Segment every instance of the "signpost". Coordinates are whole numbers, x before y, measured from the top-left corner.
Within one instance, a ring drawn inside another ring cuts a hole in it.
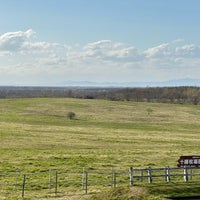
[[[178,165],[176,166],[181,167],[200,167],[200,156],[180,156],[179,160],[178,161]]]

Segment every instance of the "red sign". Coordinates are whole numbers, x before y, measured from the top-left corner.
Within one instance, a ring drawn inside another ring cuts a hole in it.
[[[180,156],[179,160],[178,161],[178,165],[176,166],[181,167],[200,167],[200,156]]]

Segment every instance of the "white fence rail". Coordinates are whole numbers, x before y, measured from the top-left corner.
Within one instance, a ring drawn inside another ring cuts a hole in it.
[[[134,183],[139,181],[142,182],[146,179],[150,183],[152,183],[154,181],[161,181],[165,180],[166,182],[170,182],[172,179],[174,182],[181,179],[185,181],[186,182],[193,179],[194,178],[200,180],[200,167],[193,167],[175,168],[171,168],[168,166],[164,168],[154,168],[150,167],[142,169],[135,169],[131,167],[130,170],[130,185],[134,185]]]

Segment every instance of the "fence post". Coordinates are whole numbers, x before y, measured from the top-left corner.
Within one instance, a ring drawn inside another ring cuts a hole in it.
[[[170,182],[170,167],[168,165],[166,168],[166,181],[169,182]]]
[[[51,194],[51,183],[52,185],[51,180],[51,176],[52,170],[50,168],[49,173],[49,191]]]
[[[184,181],[187,182],[188,182],[188,171],[187,167],[184,167]]]
[[[116,186],[116,174],[113,170],[112,176],[113,180],[113,185],[115,189]]]
[[[18,180],[19,172],[16,172],[16,179],[14,187],[14,193],[18,192],[17,191]]]
[[[85,192],[87,195],[88,191],[88,172],[85,172]]]
[[[143,169],[141,169],[140,177],[140,181],[143,182]]]
[[[150,166],[149,165],[148,174],[148,182],[151,183],[152,183],[152,170]]]
[[[58,190],[58,171],[56,171],[56,172],[55,176],[56,174],[55,179],[55,196],[57,194]]]
[[[22,197],[23,199],[25,194],[25,190],[26,178],[26,174],[24,174],[23,177],[22,190]]]
[[[85,172],[85,168],[83,168],[82,179],[82,188],[84,191],[84,182]]]
[[[130,181],[130,186],[133,186],[134,183],[133,178],[133,167],[130,167],[129,171]]]

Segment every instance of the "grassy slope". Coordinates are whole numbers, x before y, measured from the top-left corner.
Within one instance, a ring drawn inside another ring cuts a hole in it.
[[[55,99],[39,99],[0,99],[0,171],[19,171],[26,172],[39,171],[51,169],[70,169],[86,167],[99,168],[109,168],[113,167],[116,169],[123,168],[127,169],[129,166],[138,167],[145,167],[149,165],[159,167],[163,167],[167,165],[176,166],[179,155],[192,155],[199,154],[199,150],[200,138],[199,134],[200,126],[200,106],[148,103],[120,102],[115,102],[103,100]],[[77,120],[69,120],[66,116],[69,111],[75,112],[77,116]],[[152,111],[148,115],[148,109]]]

